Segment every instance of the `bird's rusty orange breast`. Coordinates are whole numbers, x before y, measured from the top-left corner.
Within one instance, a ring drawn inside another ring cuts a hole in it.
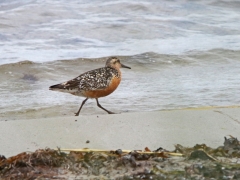
[[[85,91],[84,94],[86,97],[93,98],[98,98],[106,96],[110,94],[117,88],[121,81],[121,77],[116,77],[114,76],[109,84],[109,86],[104,89],[98,90],[93,90]]]

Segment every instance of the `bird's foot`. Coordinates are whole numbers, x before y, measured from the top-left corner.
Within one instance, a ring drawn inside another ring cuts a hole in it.
[[[108,114],[116,114],[116,113],[109,111],[108,110]]]

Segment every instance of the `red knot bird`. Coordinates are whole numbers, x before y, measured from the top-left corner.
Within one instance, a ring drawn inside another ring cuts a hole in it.
[[[86,101],[90,98],[95,98],[97,103],[97,106],[104,110],[108,113],[110,114],[114,114],[113,112],[109,111],[101,106],[99,103],[98,98],[106,96],[110,94],[117,88],[121,81],[121,73],[120,68],[126,68],[131,69],[131,68],[122,64],[119,59],[115,57],[110,57],[106,62],[106,63],[105,67],[89,71],[84,73],[73,79],[66,82],[54,85],[49,87],[50,90],[64,92],[69,93],[73,95],[79,96],[86,97],[86,98],[82,103],[78,111],[75,115],[78,116],[82,108]]]

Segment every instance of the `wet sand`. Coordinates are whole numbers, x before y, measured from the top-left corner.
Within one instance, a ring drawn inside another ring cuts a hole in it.
[[[0,154],[4,155],[7,157],[26,151],[35,151],[36,149],[48,147],[51,148],[86,148],[116,150],[120,148],[132,150],[137,149],[143,149],[148,146],[151,149],[156,149],[160,147],[170,150],[174,150],[174,144],[180,144],[186,146],[193,146],[197,143],[204,143],[209,146],[216,147],[222,144],[224,136],[230,135],[237,137],[239,133],[240,125],[240,107],[210,108],[205,108],[178,110],[135,113],[116,114],[112,115],[84,115],[77,117],[73,116],[24,120],[0,121],[0,129],[1,133],[0,140],[1,145]]]

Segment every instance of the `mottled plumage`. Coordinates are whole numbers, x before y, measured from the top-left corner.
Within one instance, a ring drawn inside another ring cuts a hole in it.
[[[51,86],[50,88],[58,88],[59,91],[65,92],[80,96],[85,96],[83,95],[85,91],[91,91],[104,89],[108,87],[113,77],[120,78],[121,78],[121,73],[116,70],[116,69],[109,67],[103,67],[105,68],[101,68],[89,71],[83,74],[82,74],[75,78],[69,81],[59,84]]]
[[[79,110],[76,114],[78,116],[83,105],[87,100],[89,98],[95,98],[98,106],[106,111],[110,114],[112,114],[112,112],[105,109],[99,104],[98,99],[98,98],[106,96],[110,94],[117,88],[120,83],[121,79],[121,74],[120,67],[128,68],[131,69],[131,68],[121,64],[119,59],[115,57],[114,57],[107,59],[106,65],[105,67],[89,71],[84,73],[73,79],[66,82],[50,86],[50,90],[58,91],[63,92],[69,93],[78,96],[82,96],[87,98],[82,102],[82,104]]]

